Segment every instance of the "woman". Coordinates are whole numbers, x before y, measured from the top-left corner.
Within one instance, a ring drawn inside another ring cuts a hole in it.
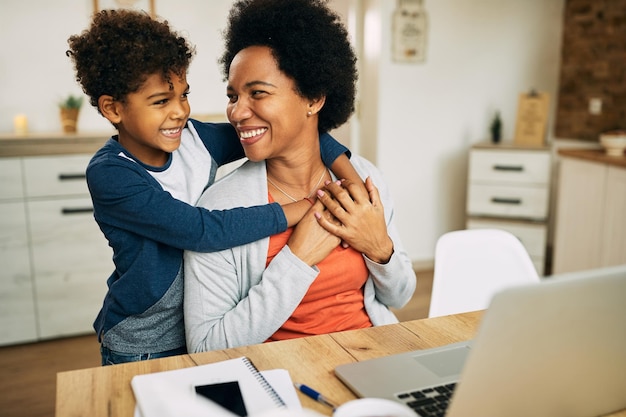
[[[226,51],[221,60],[227,80],[227,116],[237,131],[249,161],[205,192],[198,204],[214,210],[276,201],[283,204],[307,198],[314,206],[297,226],[283,233],[246,245],[210,254],[188,252],[185,256],[185,318],[188,349],[193,352],[225,348],[397,322],[389,307],[401,308],[412,296],[416,281],[410,260],[402,248],[394,225],[392,203],[380,172],[368,161],[353,154],[351,162],[366,183],[369,194],[356,184],[338,185],[319,157],[319,134],[344,124],[354,109],[356,62],[346,31],[335,14],[320,0],[242,0],[233,5],[226,34]],[[314,201],[318,195],[330,209]],[[326,183],[326,192],[317,189]],[[343,238],[349,246],[340,245]]]

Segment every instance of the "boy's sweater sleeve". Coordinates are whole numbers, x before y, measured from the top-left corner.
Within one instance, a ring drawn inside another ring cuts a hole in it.
[[[219,166],[244,158],[245,154],[239,138],[233,126],[228,123],[206,123],[191,119],[192,124],[211,156]]]
[[[281,207],[276,203],[245,208],[241,207],[228,210],[209,210],[193,206],[176,199],[162,189],[156,181],[142,170],[137,164],[115,157],[89,166],[87,170],[87,180],[94,207],[94,215],[103,231],[121,229],[132,233],[175,248],[204,252],[218,251],[248,243],[286,230],[287,222]]]
[[[349,149],[340,143],[329,134],[327,133],[321,134],[319,139],[320,141],[321,156],[324,163],[327,168],[331,168],[332,165],[336,158],[345,153],[349,158],[351,155]]]

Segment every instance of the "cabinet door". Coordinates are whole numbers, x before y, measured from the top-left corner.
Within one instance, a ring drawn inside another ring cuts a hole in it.
[[[20,158],[0,158],[0,200],[20,199],[24,197],[23,187],[23,179]]]
[[[32,341],[37,338],[33,292],[32,277],[29,260],[25,205],[23,201],[0,202],[0,264],[2,268],[0,274],[0,344],[7,344],[21,342]]]
[[[602,240],[604,221],[605,205],[606,167],[602,164],[569,158],[562,158],[560,164],[560,173],[556,211],[554,245],[553,274],[597,268],[602,266]]]
[[[36,300],[40,333],[40,337],[44,338],[92,332],[92,324],[99,309],[106,291],[106,281],[113,268],[110,249],[107,244],[93,217],[91,201],[88,197],[28,202],[31,227],[32,254],[36,289]]]
[[[626,264],[626,169],[615,167],[608,167],[607,172],[606,201],[606,211],[604,227],[602,250],[602,261],[603,265],[608,266]]]
[[[88,195],[88,190],[85,177],[85,171],[91,156],[89,155],[68,155],[66,156],[36,157],[24,158],[25,181],[27,197],[62,196],[71,196]]]

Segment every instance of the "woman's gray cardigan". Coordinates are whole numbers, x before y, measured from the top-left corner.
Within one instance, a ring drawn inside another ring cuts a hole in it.
[[[269,237],[249,244],[213,253],[186,252],[184,259],[184,309],[187,347],[190,352],[206,351],[260,343],[264,342],[289,318],[319,273],[317,267],[310,267],[290,252],[286,245],[266,268]],[[378,264],[364,257],[369,272],[364,291],[366,311],[374,325],[394,324],[398,320],[388,307],[400,308],[408,302],[414,292],[416,279],[410,259],[403,248],[393,221],[394,209],[389,191],[378,169],[368,161],[353,154],[351,161],[361,178],[371,177],[381,196],[389,235],[394,242],[394,252],[388,264]],[[248,161],[205,191],[197,205],[213,210],[264,204],[268,202],[268,193],[265,163]]]

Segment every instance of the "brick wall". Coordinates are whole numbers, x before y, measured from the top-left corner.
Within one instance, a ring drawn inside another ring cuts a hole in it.
[[[561,61],[559,93],[554,133],[557,138],[580,139],[593,141],[598,139],[600,132],[616,129],[626,129],[626,0],[566,0],[563,27],[563,40]],[[601,114],[591,114],[589,107],[591,99],[601,99]]]

